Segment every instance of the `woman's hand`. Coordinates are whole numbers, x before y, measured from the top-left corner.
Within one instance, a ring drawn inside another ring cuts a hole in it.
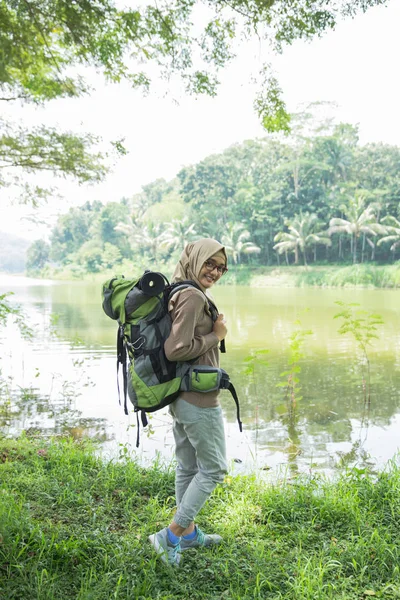
[[[220,341],[221,341],[226,337],[227,333],[226,321],[223,314],[219,314],[219,315],[214,323],[213,327],[213,331],[217,336],[219,340]]]

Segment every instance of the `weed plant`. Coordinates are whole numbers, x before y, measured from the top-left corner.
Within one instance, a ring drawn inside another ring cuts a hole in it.
[[[312,330],[307,330],[303,328],[300,320],[295,320],[294,325],[298,327],[289,337],[289,343],[288,368],[279,375],[284,380],[278,383],[277,382],[276,386],[285,388],[286,395],[286,399],[288,402],[291,410],[294,410],[298,401],[302,400],[299,374],[301,373],[301,367],[300,362],[304,355],[303,349],[305,341],[308,336],[313,334]]]
[[[174,486],[172,470],[156,464],[145,470],[128,458],[119,462],[102,462],[91,445],[58,439],[48,442],[22,439],[0,441],[0,597],[4,600],[26,599],[39,600],[108,600],[112,599],[165,600],[247,600],[262,599],[323,600],[354,600],[367,597],[400,598],[400,520],[400,470],[395,464],[374,478],[361,469],[344,472],[334,483],[309,477],[294,484],[267,485],[253,476],[227,477],[225,483],[218,487],[200,515],[199,524],[207,531],[217,532],[224,537],[224,543],[216,548],[185,552],[179,570],[166,567],[154,554],[146,536],[167,524],[174,510]]]
[[[346,303],[342,301],[337,301],[334,303],[341,307],[341,311],[334,316],[335,319],[342,319],[342,323],[338,331],[340,335],[350,334],[354,339],[361,354],[361,364],[363,372],[363,383],[364,403],[370,405],[370,361],[368,353],[368,349],[374,340],[379,339],[377,332],[379,326],[383,325],[383,320],[381,315],[360,309],[359,303]]]

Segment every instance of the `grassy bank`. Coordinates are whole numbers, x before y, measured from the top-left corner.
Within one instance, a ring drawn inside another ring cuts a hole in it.
[[[221,281],[219,285],[250,285],[254,287],[345,287],[394,288],[400,288],[400,262],[390,265],[357,264],[353,265],[323,265],[270,267],[264,266],[255,267],[246,265],[231,265],[227,274]],[[61,270],[47,270],[40,273],[35,273],[35,277],[69,281],[74,280],[84,280],[101,283],[117,274],[123,274],[127,277],[140,276],[144,269],[140,270],[137,266],[133,266],[127,261],[125,265],[114,270],[108,270],[101,273],[88,273],[74,270],[68,267]],[[157,266],[167,275],[172,272],[173,267],[164,268]]]
[[[256,287],[341,287],[400,288],[400,262],[392,265],[382,265],[360,264],[343,266],[339,265],[284,266],[278,267],[249,267],[245,266],[231,267],[224,281],[227,283],[243,285],[249,285]]]
[[[174,600],[218,599],[222,600],[279,599],[358,599],[370,596],[400,599],[400,520],[400,470],[394,466],[374,479],[358,470],[345,474],[335,483],[309,481],[302,483],[268,486],[251,477],[228,478],[216,491],[198,519],[201,526],[224,536],[225,542],[218,548],[185,552],[180,569],[172,571],[153,555],[147,536],[167,523],[173,512],[173,472],[155,467],[145,470],[130,461],[102,463],[88,445],[60,440],[47,443],[22,439],[18,441],[0,440],[0,597],[4,599],[67,600],[153,599]]]

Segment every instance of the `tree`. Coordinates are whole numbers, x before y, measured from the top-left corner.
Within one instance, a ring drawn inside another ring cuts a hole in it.
[[[189,223],[189,217],[184,217],[183,219],[179,220],[174,219],[171,223],[166,223],[166,229],[163,235],[162,245],[173,250],[183,250],[187,243],[196,239],[197,235],[194,223]]]
[[[357,242],[361,235],[363,235],[362,260],[365,249],[365,241],[369,244],[372,249],[376,246],[371,239],[371,235],[375,237],[379,232],[384,232],[384,229],[376,222],[375,207],[372,205],[365,206],[365,195],[359,191],[354,197],[350,199],[348,206],[343,206],[342,211],[348,219],[340,218],[334,218],[330,220],[329,227],[329,235],[336,233],[345,233],[350,236],[351,244],[351,251],[353,258],[353,263],[357,263]]]
[[[40,270],[49,262],[50,248],[49,244],[42,240],[36,240],[32,244],[27,251],[27,256],[26,267],[28,271],[36,270]]]
[[[277,242],[273,247],[279,254],[293,252],[295,256],[295,264],[298,264],[299,256],[299,252],[303,254],[304,263],[307,267],[306,250],[308,246],[320,244],[326,246],[331,246],[331,240],[325,232],[321,232],[321,223],[319,223],[317,215],[313,214],[306,214],[304,215],[296,215],[293,221],[287,222],[288,232],[279,232],[273,240]]]
[[[147,205],[151,205],[156,204],[161,202],[162,198],[172,191],[173,187],[170,182],[168,183],[162,178],[160,178],[146,185],[142,186],[143,191],[146,197],[146,201]]]
[[[88,240],[90,227],[91,228],[95,218],[102,207],[102,204],[98,202],[91,203],[87,202],[81,207],[69,209],[68,213],[60,216],[54,229],[51,236],[51,250],[50,254],[52,259],[61,263],[66,262],[68,255],[78,251],[83,244]]]
[[[400,245],[400,221],[392,216],[386,216],[380,221],[384,226],[386,231],[386,235],[380,239],[377,243],[378,247],[386,243],[391,243],[390,249],[393,253],[393,258],[394,260],[396,250]]]
[[[146,253],[150,260],[158,260],[159,251],[164,240],[164,226],[158,223],[154,223],[150,222],[146,224],[142,222],[135,223],[133,220],[131,223],[127,224],[120,223],[116,229],[123,232],[129,236],[131,243],[132,250],[141,253],[141,254]]]
[[[250,236],[250,232],[245,229],[245,226],[239,223],[231,223],[226,226],[225,234],[222,237],[222,243],[232,256],[234,264],[241,263],[241,254],[259,254],[262,249],[253,242],[249,240]]]
[[[121,254],[120,249],[116,246],[110,243],[106,242],[103,249],[101,263],[102,267],[107,269],[112,268],[121,261]]]
[[[253,35],[266,39],[276,52],[297,39],[310,39],[332,29],[341,18],[386,2],[386,0],[282,0],[263,2],[256,0],[216,0],[210,3],[199,0],[161,0],[154,4],[146,3],[125,9],[121,8],[112,0],[0,0],[0,101],[42,103],[58,98],[76,98],[90,91],[82,74],[84,67],[90,66],[101,72],[108,81],[115,82],[126,80],[135,88],[149,89],[153,78],[166,78],[179,74],[187,93],[215,95],[218,85],[218,72],[233,58],[236,40]],[[0,124],[0,166],[2,170],[0,185],[22,185],[20,171],[34,173],[45,171],[74,177],[80,182],[99,181],[107,171],[103,156],[94,150],[95,138],[39,127],[28,132],[2,120]],[[278,82],[265,64],[262,69],[262,87],[255,103],[256,109],[266,128],[271,131],[288,129],[289,118],[282,100]],[[49,194],[49,190],[34,188],[24,179],[25,196],[34,201]],[[121,154],[125,151],[121,140],[114,143],[115,150]]]
[[[96,240],[89,240],[84,242],[76,253],[76,254],[71,256],[74,262],[83,267],[87,272],[91,273],[95,273],[100,271],[103,265],[103,249]]]
[[[98,236],[102,243],[111,245],[119,250],[123,257],[128,258],[131,250],[129,241],[126,234],[116,229],[119,223],[127,219],[130,211],[129,207],[125,203],[109,202],[100,211],[96,225],[92,228]]]
[[[368,144],[364,146],[359,146],[354,155],[354,170],[357,174],[357,179],[359,183],[359,187],[365,190],[376,200],[378,200],[381,206],[381,216],[392,215],[396,217],[400,217],[399,189],[399,178],[400,148],[396,146],[381,143],[377,144]]]

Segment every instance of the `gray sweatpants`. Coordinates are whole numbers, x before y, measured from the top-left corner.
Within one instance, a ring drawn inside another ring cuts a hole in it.
[[[218,483],[222,482],[227,471],[226,449],[224,427],[221,407],[201,408],[190,404],[181,398],[171,404],[169,409],[173,419],[173,430],[177,463],[175,483],[177,510],[173,521],[182,527],[187,528],[194,519]]]

